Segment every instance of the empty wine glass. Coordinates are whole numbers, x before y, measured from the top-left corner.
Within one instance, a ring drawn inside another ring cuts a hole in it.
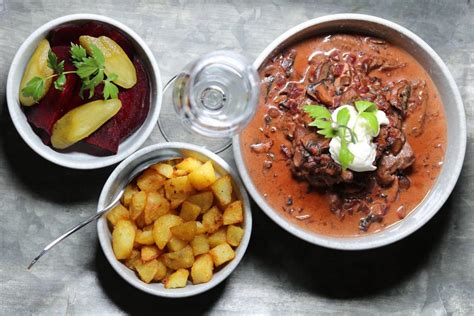
[[[229,51],[215,51],[202,56],[189,64],[165,86],[161,113],[158,124],[163,137],[168,141],[179,141],[192,143],[206,147],[215,152],[220,152],[231,146],[231,137],[240,131],[249,123],[255,112],[259,95],[259,82],[257,70],[239,54]]]

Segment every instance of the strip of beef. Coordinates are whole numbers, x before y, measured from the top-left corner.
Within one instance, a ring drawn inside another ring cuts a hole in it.
[[[377,171],[377,179],[379,183],[383,186],[387,186],[391,184],[395,180],[397,172],[405,170],[413,164],[415,160],[415,155],[411,147],[408,142],[405,142],[400,152],[396,155],[390,153],[383,156],[380,161]]]

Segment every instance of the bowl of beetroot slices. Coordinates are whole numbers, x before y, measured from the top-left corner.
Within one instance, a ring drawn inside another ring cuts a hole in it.
[[[128,27],[108,17],[90,14],[77,14],[60,17],[45,24],[31,34],[20,47],[11,64],[7,82],[7,102],[11,118],[21,137],[34,151],[46,159],[61,166],[77,169],[97,169],[120,162],[138,149],[150,135],[157,121],[161,105],[162,87],[159,69],[151,51],[142,39]]]

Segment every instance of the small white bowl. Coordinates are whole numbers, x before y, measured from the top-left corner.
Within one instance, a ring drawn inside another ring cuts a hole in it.
[[[269,217],[284,229],[297,237],[313,244],[329,248],[344,250],[360,250],[381,247],[395,242],[415,232],[433,217],[443,205],[448,198],[456,183],[461,171],[465,154],[467,134],[465,113],[461,97],[454,80],[447,67],[438,55],[430,46],[414,33],[399,25],[384,19],[372,16],[359,14],[334,14],[310,20],[296,26],[281,35],[265,48],[255,61],[254,66],[258,69],[276,52],[296,42],[309,37],[338,33],[359,33],[382,38],[404,49],[414,57],[429,73],[438,90],[444,105],[447,123],[447,146],[443,167],[434,186],[420,204],[405,218],[379,232],[356,237],[333,237],[315,233],[287,220],[279,210],[274,209],[258,191],[254,184],[245,164],[240,146],[240,139],[238,135],[233,138],[233,147],[236,163],[243,181],[254,200]]]
[[[188,282],[187,287],[175,289],[165,289],[162,283],[153,283],[147,284],[140,280],[135,272],[116,259],[112,247],[111,233],[105,216],[101,217],[97,223],[98,234],[101,247],[108,261],[119,275],[134,287],[150,294],[162,297],[178,298],[192,296],[206,291],[216,286],[229,276],[237,266],[243,257],[249,243],[252,226],[252,218],[249,199],[244,187],[237,173],[221,158],[205,148],[185,143],[165,143],[146,147],[138,151],[119,164],[109,177],[102,190],[98,204],[98,212],[110,203],[121,189],[125,185],[130,181],[129,177],[134,170],[143,166],[177,157],[187,157],[191,156],[202,161],[211,160],[217,173],[222,174],[229,174],[233,180],[233,186],[237,196],[243,202],[244,212],[244,235],[239,246],[235,249],[235,258],[226,264],[215,273],[210,281],[206,283],[194,285]]]
[[[157,121],[162,101],[162,83],[159,69],[153,54],[145,42],[132,30],[118,21],[104,16],[92,14],[75,14],[61,17],[53,20],[43,25],[33,32],[23,43],[18,50],[10,66],[7,82],[6,94],[9,112],[15,127],[25,142],[39,155],[56,164],[75,169],[96,169],[112,165],[124,159],[137,150],[145,141],[152,131]],[[44,144],[28,122],[19,102],[19,87],[24,70],[31,56],[41,39],[45,38],[51,30],[65,23],[85,23],[83,22],[95,21],[103,23],[117,29],[126,35],[131,42],[142,61],[150,80],[151,101],[148,115],[141,127],[120,144],[117,154],[108,156],[96,156],[79,152],[59,152]]]

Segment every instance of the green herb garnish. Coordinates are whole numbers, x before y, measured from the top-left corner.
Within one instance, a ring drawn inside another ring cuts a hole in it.
[[[75,73],[81,78],[82,82],[80,93],[82,99],[84,90],[89,90],[89,98],[93,98],[95,88],[102,83],[104,84],[103,95],[105,100],[112,98],[118,98],[119,91],[117,86],[112,82],[118,78],[117,74],[105,75],[105,58],[103,54],[95,45],[91,45],[92,55],[88,57],[85,49],[80,45],[71,43],[70,51],[74,66],[76,67],[76,71],[64,71],[64,60],[59,62],[56,54],[51,50],[49,50],[47,63],[48,67],[54,71],[54,74],[45,78],[37,77],[32,78],[22,90],[23,97],[32,97],[36,103],[44,93],[45,85],[45,81],[52,78],[57,77],[54,83],[55,89],[62,91],[66,83],[66,74],[70,74]]]
[[[333,121],[331,114],[327,108],[321,105],[307,105],[302,108],[314,121],[308,124],[310,126],[317,127],[318,129],[317,133],[329,138],[339,137],[341,141],[341,147],[338,159],[344,171],[354,160],[354,155],[349,151],[348,144],[357,142],[357,136],[351,128],[347,126],[350,119],[350,111],[346,108],[339,110],[337,116],[336,121]],[[375,103],[367,101],[356,101],[355,104],[358,114],[356,121],[360,117],[364,118],[375,136],[379,131],[379,125],[376,114],[377,110]],[[351,140],[346,139],[348,133]]]

